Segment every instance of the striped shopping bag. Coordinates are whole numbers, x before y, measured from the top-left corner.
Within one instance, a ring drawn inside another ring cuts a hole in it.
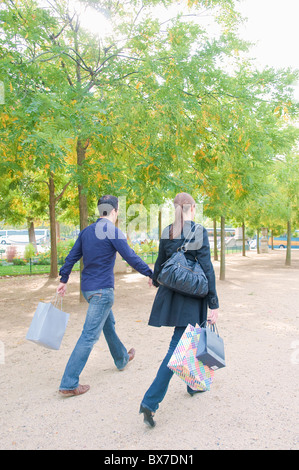
[[[199,340],[201,329],[199,325],[193,326],[189,324],[186,328],[167,366],[185,382],[188,386],[194,390],[199,390],[204,391],[209,390],[214,376],[214,371],[200,361],[196,358],[197,348]]]

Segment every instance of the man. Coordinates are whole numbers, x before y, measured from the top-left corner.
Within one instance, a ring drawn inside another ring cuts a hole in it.
[[[86,392],[90,389],[89,385],[79,385],[79,377],[86,363],[94,345],[98,340],[102,331],[103,332],[116,366],[119,370],[123,370],[127,363],[134,358],[135,352],[133,348],[128,352],[116,334],[114,317],[111,309],[114,301],[114,275],[113,270],[117,252],[136,270],[142,274],[149,277],[149,285],[151,285],[152,272],[148,265],[129,247],[125,236],[115,225],[118,214],[118,199],[114,196],[106,195],[99,199],[98,206],[100,217],[97,222],[87,227],[81,231],[76,242],[65,260],[64,264],[59,273],[61,277],[57,292],[64,297],[66,290],[66,284],[74,264],[83,256],[84,268],[82,272],[81,287],[83,294],[89,305],[82,333],[68,361],[59,389],[60,394],[65,397],[80,395]]]

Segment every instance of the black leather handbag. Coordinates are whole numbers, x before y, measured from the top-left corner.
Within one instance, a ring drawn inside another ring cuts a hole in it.
[[[185,253],[187,250],[187,245],[186,240],[187,236],[183,244],[163,265],[163,267],[157,278],[158,283],[172,290],[191,297],[200,298],[205,297],[208,293],[208,280],[196,257],[194,261],[193,261],[186,258]]]

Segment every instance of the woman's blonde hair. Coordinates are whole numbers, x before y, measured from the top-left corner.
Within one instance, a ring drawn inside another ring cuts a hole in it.
[[[173,203],[175,208],[175,219],[173,223],[170,227],[169,234],[169,239],[179,238],[182,232],[184,224],[184,214],[188,212],[191,208],[195,206],[195,201],[191,195],[187,193],[180,193],[175,196]]]

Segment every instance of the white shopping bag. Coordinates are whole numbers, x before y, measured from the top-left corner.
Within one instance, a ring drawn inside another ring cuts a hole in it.
[[[56,295],[56,300],[52,303],[39,302],[26,337],[26,339],[50,349],[59,350],[66,328],[69,318],[69,314],[62,311],[62,297],[61,300],[61,309],[57,308],[58,299]]]

